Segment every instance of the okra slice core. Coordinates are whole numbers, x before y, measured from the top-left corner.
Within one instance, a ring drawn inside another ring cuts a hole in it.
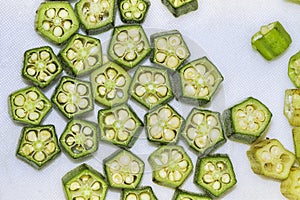
[[[299,188],[300,186],[299,180],[300,178],[300,168],[298,167],[292,167],[287,178],[281,182],[280,189],[281,193],[288,199],[295,200],[300,198]]]
[[[185,0],[181,1],[173,0],[162,0],[162,2],[175,17],[179,17],[180,16],[196,10],[198,9],[198,0]]]
[[[292,56],[291,57],[289,60],[288,69],[288,75],[290,79],[293,83],[295,86],[295,87],[299,88],[300,86],[300,51],[298,52]]]
[[[121,196],[121,200],[157,200],[157,198],[153,192],[152,188],[149,186],[147,186],[145,187],[133,189],[124,189],[122,192]]]
[[[300,126],[300,89],[288,89],[285,91],[284,108],[284,114],[291,126],[296,126],[296,127]]]
[[[148,11],[150,5],[150,1],[146,0],[134,0],[136,1],[128,0],[119,0],[118,4],[122,22],[127,23],[142,23],[144,20]]]

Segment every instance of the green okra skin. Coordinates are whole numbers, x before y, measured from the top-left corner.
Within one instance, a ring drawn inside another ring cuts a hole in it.
[[[188,0],[184,1],[168,0],[161,0],[161,1],[175,17],[179,17],[180,16],[196,10],[198,9],[198,0]]]
[[[211,200],[213,199],[209,197],[209,196],[201,194],[198,194],[194,193],[179,189],[176,189],[172,198],[172,200]]]
[[[294,147],[294,151],[296,158],[298,161],[299,163],[300,161],[300,127],[293,127],[292,131],[293,141]]]
[[[300,174],[300,168],[295,166],[291,168],[288,176],[287,179],[286,179],[282,181],[280,186],[280,190],[283,196],[290,200],[296,200],[300,198],[299,190],[300,184],[299,185]]]
[[[144,187],[133,189],[123,189],[122,192],[121,196],[121,200],[157,200],[157,198],[154,193],[151,187],[150,186],[146,186]]]
[[[300,126],[300,89],[288,89],[285,91],[284,106],[284,114],[286,118],[287,118],[290,125],[293,126],[297,127]]]
[[[295,87],[300,88],[300,51],[290,57],[288,65],[288,75],[290,79],[294,85]]]
[[[120,14],[120,15],[122,22],[130,24],[139,24],[143,23],[145,19],[150,6],[151,5],[150,1],[146,0],[139,0],[135,1],[125,0],[118,0],[118,7]]]

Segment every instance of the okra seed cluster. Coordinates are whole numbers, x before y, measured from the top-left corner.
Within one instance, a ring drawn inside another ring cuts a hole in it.
[[[120,13],[126,18],[126,20],[141,21],[143,17],[144,19],[145,10],[147,9],[148,5],[142,0],[124,0],[126,1],[122,1],[121,6],[121,10],[124,11]]]
[[[90,24],[96,24],[106,20],[108,18],[109,14],[110,7],[114,5],[111,5],[110,1],[106,0],[88,0],[83,6],[81,11],[84,16],[85,20]]]
[[[265,115],[263,111],[258,109],[255,109],[253,106],[249,105],[243,110],[238,110],[236,114],[236,117],[238,120],[237,124],[241,129],[246,130],[254,131],[260,129],[261,123],[263,123],[265,120]]]

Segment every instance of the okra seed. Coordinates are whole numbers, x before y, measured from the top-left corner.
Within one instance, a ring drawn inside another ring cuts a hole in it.
[[[132,17],[132,13],[130,12],[126,12],[124,13],[127,18],[131,18]]]
[[[92,129],[89,127],[84,127],[82,133],[83,131],[84,135],[89,136],[87,135],[92,135],[93,133]]]
[[[92,195],[91,200],[100,200],[100,197],[98,196],[93,196]]]
[[[69,30],[71,28],[72,24],[72,22],[68,20],[67,20],[63,22],[63,27],[67,30]]]
[[[139,19],[142,15],[143,14],[139,11],[137,11],[133,13],[133,16],[137,19]]]
[[[227,174],[223,174],[221,178],[221,180],[222,182],[228,184],[226,183],[230,183],[230,175],[226,173]]]
[[[81,179],[84,184],[87,184],[90,178],[90,175],[83,175],[82,174]]]
[[[188,96],[192,96],[196,95],[196,89],[191,85],[186,85],[185,88],[184,92],[185,90],[185,92]]]
[[[138,85],[135,90],[135,94],[140,97],[144,95],[146,92],[146,88],[144,86],[140,85]]]
[[[106,125],[110,126],[114,124],[116,120],[113,114],[110,114],[104,118],[104,121]]]
[[[28,93],[28,97],[33,101],[37,100],[39,96],[37,92],[33,91],[31,91]]]
[[[184,70],[184,74],[183,74],[185,79],[189,80],[190,79],[194,79],[195,78],[197,73],[196,74],[196,70],[192,67],[190,67]]]
[[[161,155],[161,160],[162,164],[167,164],[168,160],[168,153],[167,152],[163,152]]]
[[[129,130],[134,130],[136,128],[136,124],[134,120],[133,119],[129,119],[129,120],[125,122],[124,127]]]
[[[174,176],[174,180],[177,181],[181,180],[182,176],[182,174],[177,170],[175,170],[173,174]]]
[[[219,181],[215,181],[212,186],[215,190],[217,190],[221,189],[221,183]]]
[[[76,197],[75,196],[75,200],[85,200],[85,198],[80,196]]]
[[[67,18],[68,16],[69,15],[67,10],[63,9],[62,9],[58,12],[58,16],[62,18]]]
[[[122,42],[126,42],[128,40],[128,36],[127,31],[121,31],[117,36],[117,40],[118,40]]]
[[[187,135],[189,139],[194,140],[196,138],[197,134],[197,130],[194,128],[192,127],[187,130]]]
[[[16,110],[16,115],[20,118],[24,118],[26,115],[26,113],[24,109],[20,108]]]
[[[111,90],[111,91],[107,93],[107,98],[110,99],[114,99],[116,95],[117,91],[114,89],[115,90]]]
[[[198,74],[204,75],[205,74],[207,70],[205,66],[201,64],[196,64],[195,66],[196,70],[200,73]]]
[[[30,144],[25,144],[22,148],[23,155],[24,153],[26,156],[32,154],[30,153],[34,152],[34,147]]]
[[[45,141],[49,139],[51,139],[51,133],[47,130],[42,130],[41,132],[40,130],[39,137],[41,141]]]
[[[43,51],[41,52],[40,53],[40,58],[43,60],[48,60],[50,57],[50,53],[46,52],[48,51]]]
[[[222,171],[224,170],[226,165],[224,164],[226,163],[221,162],[217,162],[217,164],[216,165],[219,170]]]
[[[118,171],[120,168],[120,166],[118,162],[117,161],[113,161],[110,165],[111,166],[109,166],[112,171]]]
[[[61,37],[63,34],[63,29],[60,27],[55,27],[53,31],[53,34],[58,37]]]
[[[66,142],[68,146],[72,146],[75,142],[75,138],[73,136],[69,136],[68,138],[67,136]]]
[[[83,42],[81,41],[83,40],[77,39],[75,40],[74,41],[74,47],[78,49],[82,49],[84,46]]]
[[[138,162],[134,161],[131,163],[130,170],[131,168],[131,173],[132,173],[136,174],[140,172],[140,167]]]
[[[125,10],[129,9],[130,8],[130,4],[127,2],[126,2],[122,4],[122,8]]]
[[[71,82],[68,81],[68,82],[63,83],[62,87],[64,91],[68,92],[69,93],[74,93],[75,89],[75,85]]]
[[[211,142],[215,142],[216,141],[220,138],[221,132],[219,129],[212,129],[209,134],[209,139],[210,137]]]
[[[29,113],[28,118],[33,121],[38,119],[40,115],[40,114],[36,112],[31,112],[33,113]]]
[[[138,29],[132,29],[128,31],[128,35],[132,38],[134,42],[137,42],[141,40],[141,35]]]
[[[46,144],[45,149],[45,151],[48,155],[53,153],[55,151],[56,147],[54,142],[49,142],[51,143]]]
[[[105,135],[108,140],[113,140],[115,137],[115,131],[111,129],[105,131]]]
[[[121,141],[126,141],[128,139],[129,135],[129,133],[125,131],[120,131],[118,134],[118,139]]]
[[[132,60],[136,59],[137,55],[134,51],[128,51],[130,52],[126,53],[125,58],[127,61],[134,61]]]
[[[44,21],[42,24],[43,29],[47,31],[49,31],[51,26],[49,22],[48,21]]]
[[[164,179],[165,178],[167,177],[167,173],[165,169],[161,169],[159,172],[159,176]]]
[[[181,160],[183,157],[183,155],[179,152],[177,150],[173,150],[172,153],[172,159],[174,159],[176,161]]]
[[[212,173],[215,169],[215,165],[210,162],[209,162],[204,166],[204,170],[207,171],[212,171]]]
[[[204,88],[200,88],[199,95],[199,96],[203,96],[201,97],[206,96],[209,94],[209,91],[207,87],[202,87]]]
[[[147,102],[151,104],[155,104],[158,100],[157,97],[151,94],[150,94],[147,99]]]
[[[75,113],[77,110],[76,105],[72,103],[70,103],[66,105],[65,108],[66,112],[71,113]]]
[[[157,62],[162,63],[164,62],[167,56],[164,52],[158,52],[157,54],[156,52],[155,58]]]
[[[179,47],[177,48],[176,49],[176,54],[180,59],[184,59],[187,55],[187,52],[185,48],[183,47]]]
[[[129,194],[126,198],[126,200],[138,200],[137,196],[134,194]]]
[[[94,66],[97,62],[97,59],[94,57],[91,56],[87,58],[87,61],[90,66]]]
[[[205,174],[203,177],[203,181],[206,183],[212,183],[214,180],[213,176],[210,174]]]
[[[119,158],[121,159],[119,160],[121,164],[127,166],[125,165],[129,165],[131,159],[130,158],[128,155],[123,155]]]
[[[140,199],[143,200],[151,200],[151,196],[147,193],[141,193],[140,195]]]
[[[84,69],[84,64],[82,60],[78,60],[80,61],[76,61],[74,64],[74,68],[78,71],[80,71]]]
[[[279,147],[274,145],[275,146],[271,146],[270,148],[270,152],[274,155],[277,156],[281,154],[281,151]]]
[[[278,173],[282,172],[284,168],[283,164],[279,163],[276,165],[276,170]]]
[[[208,141],[207,136],[203,136],[201,137],[196,137],[195,140],[195,144],[197,147],[202,148],[206,147]]]
[[[14,99],[14,104],[17,106],[23,106],[25,102],[25,97],[24,96],[20,94],[21,95],[17,95]]]
[[[162,108],[158,113],[158,115],[160,119],[165,121],[169,119],[171,117],[172,113],[170,109],[166,108]]]
[[[159,121],[159,118],[158,120],[157,114],[154,114],[150,116],[149,119],[149,125],[152,126],[156,125]]]
[[[71,131],[74,133],[79,134],[80,132],[81,127],[80,126],[79,124],[74,124],[73,126],[72,124]]]
[[[121,87],[125,85],[126,83],[126,78],[122,75],[120,75],[116,80],[116,86]]]
[[[207,119],[207,124],[211,127],[213,127],[217,126],[218,123],[216,118],[213,116],[208,116]]]
[[[175,132],[173,130],[167,129],[165,130],[164,131],[164,138],[168,141],[172,141],[175,137]]]
[[[99,86],[98,89],[99,94],[102,96],[104,96],[106,93],[106,88],[103,86]]]
[[[179,61],[178,61],[177,57],[176,57],[172,55],[173,56],[168,57],[167,59],[167,63],[166,63],[168,67],[173,68],[174,68],[178,65]]]
[[[35,153],[33,157],[35,160],[40,162],[44,160],[46,157],[44,153],[40,151],[39,151]]]
[[[88,91],[88,89],[85,85],[81,84],[80,83],[77,87],[77,90],[78,94],[82,96],[82,95],[86,95]]]
[[[203,123],[205,116],[206,115],[198,113],[194,115],[193,114],[192,121],[193,123],[197,125],[199,125]]]
[[[75,191],[81,188],[81,186],[79,182],[75,181],[71,183],[69,188],[71,191]]]
[[[151,136],[155,139],[158,139],[162,137],[162,133],[163,131],[162,127],[158,126],[153,126],[155,127],[151,127],[149,131]]]
[[[146,72],[141,74],[140,74],[138,78],[138,80],[140,83],[145,85],[146,84],[150,83],[152,78],[152,73],[150,72]]]
[[[125,182],[125,183],[130,184],[134,182],[134,177],[132,175],[128,175],[127,177],[126,175]]]
[[[179,45],[181,42],[180,38],[177,36],[171,36],[168,40],[168,41],[170,45],[175,47]]]
[[[165,38],[161,38],[159,39],[158,39],[156,43],[156,47],[161,50],[163,50],[167,49],[167,40]]]
[[[121,174],[117,173],[113,174],[112,177],[113,182],[115,182],[117,184],[121,184],[123,182],[123,178]]]
[[[140,2],[138,5],[138,9],[141,11],[143,11],[145,8],[146,7],[143,2]]]
[[[106,80],[106,79],[105,75],[101,74],[97,76],[96,79],[97,84],[104,84]]]
[[[207,81],[206,81],[208,85],[209,85],[213,86],[215,82],[215,79],[213,75],[211,74],[207,77]]]
[[[46,16],[49,18],[54,18],[55,17],[55,13],[56,13],[55,9],[51,8],[52,9],[48,9],[46,12]]]
[[[187,169],[188,165],[188,162],[185,160],[183,160],[179,162],[178,165],[181,169]]]
[[[118,44],[115,44],[113,48],[115,54],[119,57],[123,57],[126,51],[126,47],[122,45]]]
[[[101,188],[101,183],[99,181],[95,181],[91,186],[91,189],[94,191],[100,190]]]
[[[169,127],[174,128],[172,129],[176,129],[179,128],[180,124],[180,120],[177,116],[173,116],[167,123]]]
[[[115,69],[109,68],[107,71],[107,75],[110,80],[112,80],[116,77],[118,73]]]
[[[27,68],[26,72],[31,76],[34,76],[36,73],[36,71],[34,67],[31,67]]]
[[[47,65],[47,69],[52,73],[55,73],[57,71],[57,67],[56,64],[52,63],[50,63]]]

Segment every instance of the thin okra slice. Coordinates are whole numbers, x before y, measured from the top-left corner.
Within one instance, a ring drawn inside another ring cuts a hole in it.
[[[295,87],[300,88],[300,51],[298,52],[292,56],[291,57],[289,60],[288,69],[288,75],[290,79],[295,86]]]
[[[54,125],[41,125],[43,126],[24,127],[21,134],[18,147],[16,154],[17,156],[39,170],[56,157],[61,151],[58,142]]]
[[[292,130],[293,139],[294,149],[295,156],[298,162],[300,162],[300,127],[294,127]]]
[[[181,1],[175,0],[161,0],[162,2],[175,17],[179,17],[180,16],[196,10],[198,9],[198,0],[179,0]]]
[[[157,200],[157,198],[153,192],[152,188],[149,186],[145,186],[147,187],[143,187],[134,189],[123,189],[121,196],[121,200]]]
[[[296,126],[296,127],[300,126],[300,89],[288,89],[285,91],[284,108],[284,114],[291,126]]]
[[[13,119],[14,120],[18,122],[29,124],[36,125],[40,124],[41,122],[51,109],[52,105],[49,99],[36,87],[32,86],[33,87],[28,87],[17,91],[13,93],[9,96],[9,111]]]
[[[213,200],[210,197],[205,195],[199,194],[194,193],[186,191],[180,189],[176,189],[176,191],[174,193],[172,200]]]
[[[51,47],[47,46],[42,46],[44,47],[40,47],[28,50],[24,53],[24,58],[22,72],[22,76],[41,88],[45,88],[46,87],[62,72],[62,67]]]
[[[300,199],[300,193],[299,191],[300,185],[299,181],[300,177],[300,168],[298,167],[292,167],[287,178],[281,182],[280,189],[281,193],[288,199],[291,200],[296,200]]]
[[[144,162],[139,158],[135,155],[129,151],[125,150],[119,150],[112,155],[104,160],[104,170],[110,186],[114,188],[129,189],[133,189],[137,187],[141,180],[144,172]]]
[[[152,180],[157,184],[172,188],[176,188],[182,185],[184,181],[185,181],[192,171],[193,167],[192,161],[188,155],[182,147],[177,145],[165,145],[162,146],[152,153],[150,155],[148,159],[150,165],[152,169]]]
[[[144,21],[147,14],[149,8],[151,4],[150,1],[146,0],[133,0],[135,1],[129,0],[118,0],[118,6],[122,22],[127,23],[141,23]]]
[[[67,173],[62,177],[62,182],[64,190],[66,197],[67,200],[104,200],[106,197],[107,192],[108,188],[108,185],[103,175],[90,166],[84,163],[73,169]]]

